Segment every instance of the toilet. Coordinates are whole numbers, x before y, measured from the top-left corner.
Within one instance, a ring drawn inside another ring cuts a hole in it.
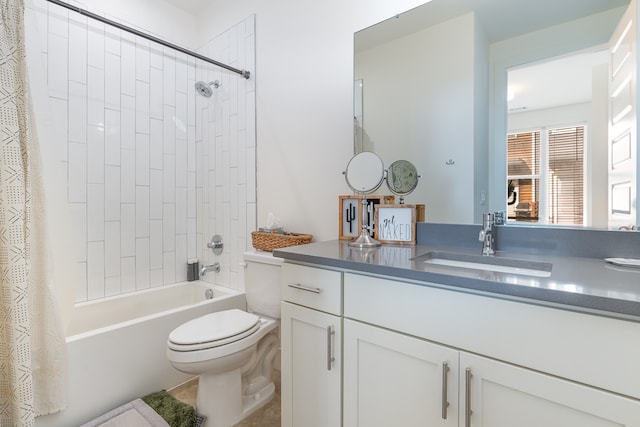
[[[275,386],[272,380],[273,362],[279,348],[278,330],[280,314],[280,267],[283,260],[267,252],[246,252],[244,256],[245,268],[245,289],[248,312],[236,309],[211,313],[189,321],[179,326],[170,333],[167,343],[167,357],[173,367],[182,372],[199,375],[196,403],[197,411],[208,418],[205,427],[228,427],[239,422],[269,401],[275,392]]]

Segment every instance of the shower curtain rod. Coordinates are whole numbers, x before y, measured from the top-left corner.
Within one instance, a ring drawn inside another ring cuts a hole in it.
[[[219,67],[223,68],[238,74],[246,79],[250,79],[250,72],[246,70],[235,68],[192,51],[163,40],[146,33],[137,30],[93,13],[79,7],[74,6],[59,0],[46,0],[49,2],[73,11],[101,22],[115,27],[122,30],[178,51]]]

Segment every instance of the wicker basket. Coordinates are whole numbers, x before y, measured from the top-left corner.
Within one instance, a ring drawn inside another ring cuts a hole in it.
[[[279,234],[274,234],[266,232],[255,231],[251,233],[253,246],[254,248],[265,251],[273,251],[274,249],[311,243],[312,235],[308,234],[289,233]]]

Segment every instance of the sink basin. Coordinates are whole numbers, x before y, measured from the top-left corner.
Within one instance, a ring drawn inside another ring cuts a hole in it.
[[[540,277],[548,277],[551,275],[552,263],[499,257],[432,251],[412,258],[413,261],[437,265],[460,268],[499,272],[503,273],[533,276]]]

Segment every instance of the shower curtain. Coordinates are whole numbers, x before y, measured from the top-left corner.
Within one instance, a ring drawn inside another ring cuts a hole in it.
[[[66,367],[66,347],[54,296],[46,233],[45,208],[39,153],[27,81],[24,35],[24,0],[0,0],[0,427],[34,426],[36,416],[59,411],[65,407]]]

